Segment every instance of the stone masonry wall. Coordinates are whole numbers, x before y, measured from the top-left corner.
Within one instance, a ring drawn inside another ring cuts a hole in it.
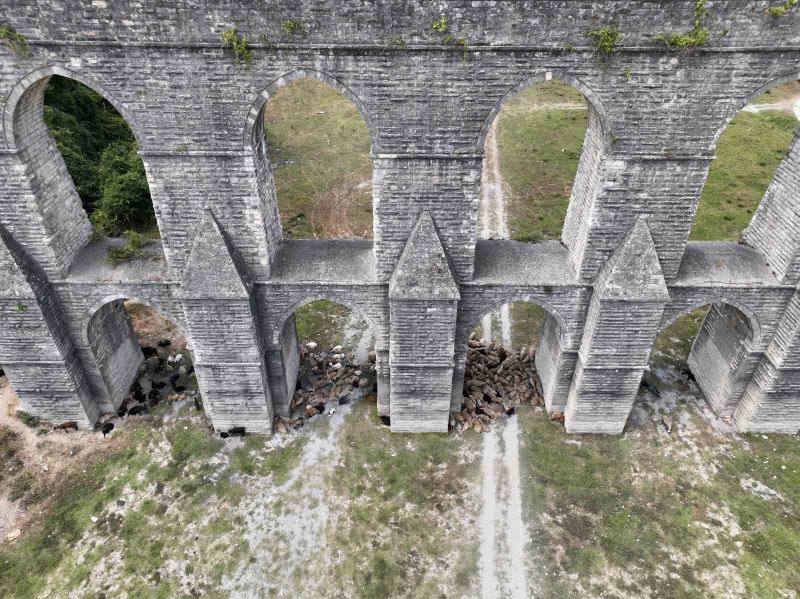
[[[562,406],[581,350],[577,384],[613,394],[615,370],[627,369],[625,339],[586,320],[598,276],[636,225],[645,223],[669,296],[661,315],[647,314],[647,334],[636,339],[636,368],[617,379],[626,394],[635,388],[639,358],[655,333],[681,313],[704,304],[726,302],[742,312],[753,334],[746,367],[761,383],[736,380],[751,408],[737,420],[744,427],[757,427],[760,402],[769,403],[769,423],[780,410],[796,413],[796,393],[776,394],[774,380],[791,380],[785,388],[800,388],[800,371],[779,366],[766,350],[796,347],[795,331],[786,314],[798,273],[797,197],[800,156],[795,143],[744,239],[753,247],[686,243],[719,136],[738,109],[773,85],[800,76],[800,9],[775,18],[765,13],[772,1],[707,0],[708,46],[676,53],[654,39],[660,33],[691,29],[695,0],[485,0],[257,0],[235,3],[206,0],[141,1],[19,0],[0,5],[0,23],[12,26],[30,41],[27,55],[0,44],[0,226],[36,267],[43,284],[30,285],[37,306],[52,306],[57,317],[21,318],[10,310],[18,298],[0,283],[3,328],[15,331],[0,360],[19,363],[11,384],[40,393],[26,382],[55,367],[70,381],[58,397],[39,404],[42,415],[83,414],[82,423],[93,423],[104,403],[99,385],[102,359],[87,341],[88,316],[106,304],[130,296],[167,309],[191,337],[197,335],[198,377],[216,427],[239,424],[266,431],[274,401],[285,405],[297,365],[296,345],[288,312],[310,299],[325,297],[357,309],[376,330],[384,390],[402,388],[412,401],[423,391],[457,409],[466,340],[477,316],[499,303],[525,297],[545,305],[552,320],[539,363],[548,388],[559,389],[553,408]],[[312,243],[291,246],[291,269],[286,266],[275,192],[260,119],[271,94],[291,80],[306,76],[323,80],[345,94],[363,114],[373,142],[374,244],[369,252],[355,241],[352,252]],[[48,76],[71,76],[101,93],[126,117],[140,145],[163,243],[166,266],[162,275],[117,277],[98,268],[96,278],[83,276],[90,230],[71,181],[41,118],[41,95]],[[476,242],[483,140],[502,104],[527,85],[555,77],[586,95],[590,120],[560,247],[533,243],[511,253],[501,241]],[[420,214],[430,214],[459,294],[451,319],[436,323],[422,304],[391,317],[387,287]],[[226,270],[223,280],[190,264],[211,218],[218,231],[202,256],[222,256]],[[239,65],[221,45],[222,31],[235,26],[251,43],[253,62]],[[589,31],[608,25],[619,27],[622,45],[613,55],[601,56],[591,47]],[[16,342],[53,335],[56,363],[36,363]],[[420,371],[384,363],[400,353],[410,363],[427,361],[453,372],[450,382],[439,372],[426,381]],[[431,23],[442,15],[467,49],[445,45]],[[624,298],[609,304],[603,322],[616,322],[627,310]],[[447,330],[439,343],[411,342],[417,333]],[[403,421],[406,430],[433,430],[423,415]],[[282,20],[302,22],[300,34],[284,33]],[[709,332],[711,344],[722,344],[728,356],[730,340]],[[214,283],[236,294],[215,296]],[[581,430],[593,430],[589,417],[581,420]],[[776,330],[789,339],[772,343]],[[379,398],[383,412],[392,399]]]

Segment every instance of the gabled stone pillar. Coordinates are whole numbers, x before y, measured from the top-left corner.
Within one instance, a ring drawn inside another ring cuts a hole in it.
[[[644,219],[639,219],[596,278],[585,329],[572,383],[566,403],[565,420],[567,432],[617,434],[622,432],[634,401],[656,337],[664,308],[669,296],[651,235]]]
[[[757,367],[733,415],[737,427],[742,431],[761,432],[772,432],[794,434],[800,430],[800,291],[795,291],[778,325],[774,336]]]
[[[183,305],[195,358],[195,367],[206,411],[216,430],[226,430],[235,426],[244,426],[248,432],[271,433],[273,414],[263,352],[260,347],[256,326],[254,301],[252,295],[252,283],[243,275],[244,270],[210,210],[206,210],[204,220],[189,257],[181,286],[177,294]]]
[[[0,348],[0,361],[25,411],[55,423],[74,421],[84,428],[93,426],[100,415],[89,385],[52,290],[46,276],[10,239],[4,231],[0,230]]]
[[[398,432],[446,432],[448,428],[453,377],[456,321],[459,291],[444,249],[430,214],[426,210],[420,216],[407,242],[389,283],[390,323],[390,414],[392,430]]]

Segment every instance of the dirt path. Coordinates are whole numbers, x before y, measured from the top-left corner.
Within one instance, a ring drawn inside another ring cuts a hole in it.
[[[744,107],[743,111],[754,113],[757,113],[765,111],[783,111],[793,113],[796,119],[800,122],[800,94],[775,103],[753,104],[749,104]]]
[[[482,466],[482,506],[480,524],[480,570],[482,599],[493,599],[497,597],[510,597],[514,599],[527,599],[529,595],[526,561],[528,539],[522,518],[519,458],[519,434],[516,416],[511,416],[506,424],[495,423],[490,432],[483,435]],[[510,235],[507,221],[506,202],[503,186],[497,137],[498,119],[495,119],[487,135],[481,185],[480,226],[482,239],[508,239]],[[510,347],[512,322],[509,304],[504,304],[500,309],[485,316],[482,321],[483,339],[492,339],[494,323],[498,323],[503,344]]]

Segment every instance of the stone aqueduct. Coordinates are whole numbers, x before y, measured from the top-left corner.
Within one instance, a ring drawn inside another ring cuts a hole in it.
[[[740,243],[686,241],[718,138],[738,109],[773,85],[800,77],[800,9],[775,18],[766,11],[777,2],[708,0],[704,20],[711,34],[708,46],[678,53],[653,40],[658,33],[691,29],[696,5],[693,0],[571,0],[259,0],[236,2],[205,0],[17,0],[0,5],[0,24],[8,24],[28,39],[28,53],[0,46],[0,361],[27,410],[56,421],[75,420],[86,426],[121,402],[141,360],[121,299],[134,297],[161,310],[189,334],[207,411],[217,429],[240,425],[251,431],[269,432],[275,414],[286,414],[299,363],[292,311],[312,299],[328,298],[356,310],[375,328],[380,409],[397,431],[445,431],[449,412],[459,408],[468,333],[484,313],[510,300],[527,299],[544,307],[548,315],[536,358],[549,410],[564,411],[568,431],[618,433],[625,423],[656,336],[678,316],[701,305],[713,304],[693,349],[689,364],[716,413],[731,416],[741,430],[795,433],[800,429],[800,148],[796,137]],[[264,104],[278,88],[300,77],[316,77],[344,93],[361,111],[372,135],[375,241],[283,241],[261,117]],[[507,98],[533,82],[557,78],[582,91],[589,103],[589,123],[560,244],[475,239],[484,135]],[[127,119],[140,145],[163,242],[164,262],[113,269],[96,265],[89,222],[42,116],[44,86],[54,73],[78,80],[102,94]],[[237,64],[219,40],[231,25],[248,37],[254,55],[251,64]],[[613,23],[621,30],[621,46],[611,57],[597,54],[587,33]],[[466,48],[449,46],[430,24],[443,15]],[[290,20],[301,25],[293,35],[280,26]]]

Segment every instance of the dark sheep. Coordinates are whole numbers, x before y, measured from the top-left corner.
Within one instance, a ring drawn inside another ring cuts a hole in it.
[[[390,426],[390,417],[388,416],[380,416],[381,425],[382,424],[386,426]]]
[[[245,427],[241,426],[236,426],[238,427],[233,427],[228,430],[228,434],[229,436],[233,436],[244,437],[246,433],[246,431]]]
[[[172,375],[171,375],[169,379],[171,385],[172,385],[173,389],[177,390],[176,388],[176,384],[180,377],[180,374],[176,373]]]
[[[158,350],[155,348],[148,346],[143,346],[141,349],[145,359],[147,359],[154,356],[158,356]]]
[[[101,431],[103,435],[104,439],[114,428],[114,424],[111,422],[107,422],[102,425]]]
[[[152,384],[153,389],[157,389],[158,390],[163,389],[166,385],[167,384],[162,381],[153,381]]]
[[[200,412],[203,408],[202,402],[200,398],[195,396],[194,400],[194,404],[196,411]]]
[[[136,405],[128,409],[128,414],[131,416],[140,415],[146,413],[147,409],[147,405],[143,405],[139,404],[141,405]]]
[[[158,390],[154,389],[149,392],[147,397],[151,400],[160,397],[160,393]]]
[[[654,385],[646,380],[642,380],[640,384],[641,388],[652,393],[655,396],[660,398],[661,396],[660,390]]]
[[[66,432],[73,431],[78,432],[78,425],[76,421],[67,421],[54,427],[53,430],[62,430]]]

